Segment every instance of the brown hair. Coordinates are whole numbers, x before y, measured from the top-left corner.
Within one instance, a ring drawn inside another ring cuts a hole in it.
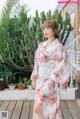
[[[55,38],[58,38],[58,26],[56,22],[57,21],[46,20],[48,21],[45,21],[43,25],[43,29],[47,28],[51,28],[54,32],[55,34]]]

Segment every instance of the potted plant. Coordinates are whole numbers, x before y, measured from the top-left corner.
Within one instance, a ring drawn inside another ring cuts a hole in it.
[[[21,81],[20,82],[17,86],[17,89],[22,90],[29,88]]]
[[[24,80],[24,84],[29,88],[27,89],[32,89],[32,87],[31,80],[26,78],[25,76]]]
[[[5,87],[11,89],[9,90],[14,90],[16,85],[15,84],[15,74],[9,70],[6,69],[3,73],[3,78],[5,86]]]
[[[28,82],[27,83],[28,89],[32,89],[32,84],[30,79],[26,81]]]
[[[8,85],[8,86],[10,90],[14,90],[16,86],[16,85],[12,83]]]
[[[0,91],[5,89],[5,87],[4,82],[2,78],[0,78]]]

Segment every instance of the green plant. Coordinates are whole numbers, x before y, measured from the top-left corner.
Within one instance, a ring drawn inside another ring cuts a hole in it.
[[[18,84],[18,87],[20,85],[21,87],[21,85],[25,86],[24,82],[20,81]]]
[[[26,76],[23,80],[23,82],[25,85],[26,86],[31,85],[31,80],[26,78]]]
[[[28,80],[27,83],[28,86],[31,85],[31,80]]]
[[[9,72],[5,72],[3,77],[7,85],[12,84],[10,83],[15,83],[15,77],[11,71],[7,71]]]
[[[6,86],[7,86],[12,83],[16,83],[15,76],[15,72],[11,72],[13,71],[7,66],[5,65],[7,64],[2,63],[4,64],[0,64],[0,78],[2,78]]]
[[[23,80],[23,81],[26,87],[27,85],[27,79],[26,76]]]

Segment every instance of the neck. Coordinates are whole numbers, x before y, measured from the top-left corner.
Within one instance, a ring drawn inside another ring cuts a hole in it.
[[[50,43],[54,41],[55,41],[56,38],[54,37],[49,37],[47,41]]]

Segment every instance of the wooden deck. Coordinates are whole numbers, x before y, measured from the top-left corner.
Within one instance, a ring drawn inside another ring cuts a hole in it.
[[[4,110],[8,111],[8,119],[32,119],[32,113],[34,102],[32,101],[0,101],[0,113],[2,111],[6,111]],[[63,119],[80,119],[80,99],[78,100],[72,100],[74,101],[70,100],[66,101],[61,101],[61,108],[63,116]]]

